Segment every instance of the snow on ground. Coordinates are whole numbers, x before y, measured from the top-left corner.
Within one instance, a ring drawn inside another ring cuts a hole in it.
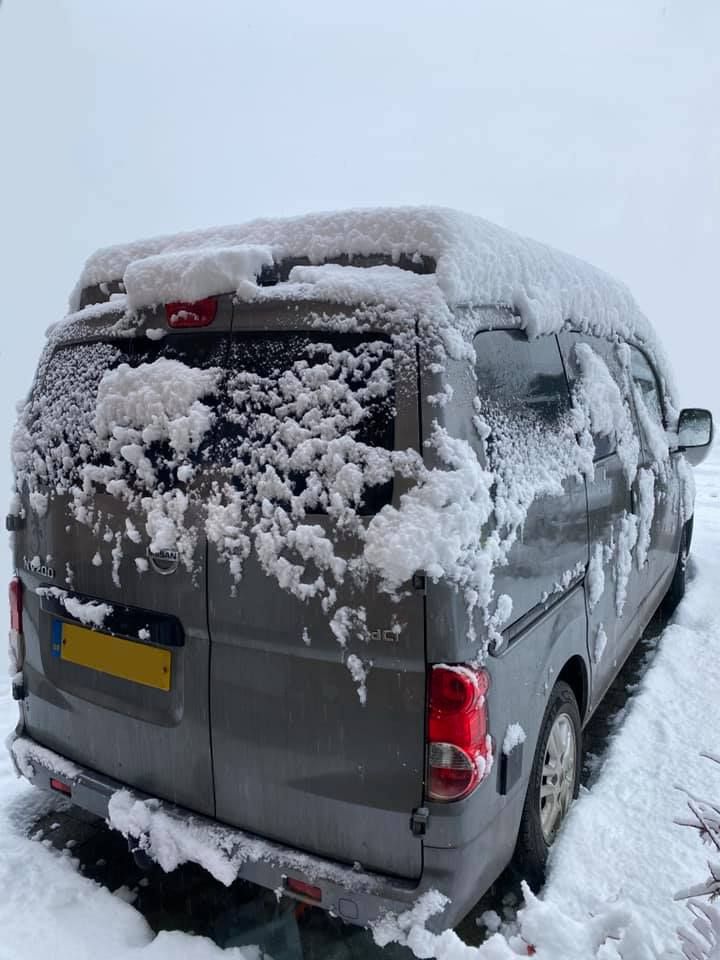
[[[595,784],[576,803],[554,851],[543,900],[533,901],[519,915],[518,929],[497,933],[479,949],[464,945],[451,931],[438,938],[405,921],[403,931],[389,923],[380,933],[384,941],[399,935],[422,956],[436,956],[446,960],[501,960],[527,954],[523,941],[534,944],[538,960],[652,960],[680,956],[675,930],[691,920],[686,906],[672,899],[677,892],[706,878],[706,852],[693,830],[673,824],[686,810],[680,786],[707,800],[720,797],[720,773],[718,766],[700,758],[700,751],[719,751],[717,691],[720,687],[720,607],[715,586],[720,578],[720,447],[708,463],[696,470],[698,495],[688,595],[660,640],[656,656],[625,713]],[[103,958],[151,958],[257,958],[252,947],[222,951],[209,941],[176,932],[154,935],[138,912],[123,899],[79,874],[68,850],[62,854],[28,835],[40,815],[56,802],[14,778],[8,758],[2,753],[0,765],[0,960],[96,957],[101,943]],[[8,731],[14,723],[15,708],[6,685],[0,693],[0,726]],[[413,917],[423,916],[422,904]]]
[[[57,800],[16,779],[5,750],[0,748],[0,943],[0,960],[98,960],[203,960],[259,960],[258,951],[253,948],[234,948],[223,951],[209,940],[174,931],[161,933],[156,937],[141,915],[122,898],[122,888],[115,894],[79,874],[68,849],[61,854],[50,846],[50,841],[32,840],[32,826],[44,812],[57,807]],[[0,693],[0,727],[7,732],[15,725],[16,708],[4,681]]]

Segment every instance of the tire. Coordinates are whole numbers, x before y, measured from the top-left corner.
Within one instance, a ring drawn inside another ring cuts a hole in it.
[[[553,689],[545,711],[532,767],[516,848],[516,861],[530,884],[537,887],[542,883],[549,851],[571,803],[578,795],[582,756],[581,721],[578,705],[572,689],[565,682],[559,681]],[[561,785],[548,783],[546,763],[557,750],[558,730],[573,738],[566,745],[567,763]],[[555,731],[552,746],[549,740]],[[547,795],[541,797],[541,790]]]
[[[670,616],[675,610],[685,595],[687,562],[692,528],[692,519],[684,525],[682,529],[679,553],[672,581],[662,602],[662,611],[664,616]]]

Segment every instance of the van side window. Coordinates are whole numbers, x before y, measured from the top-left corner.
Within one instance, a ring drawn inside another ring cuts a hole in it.
[[[584,482],[574,475],[573,467],[578,447],[573,427],[570,394],[556,337],[550,334],[531,341],[519,331],[497,330],[479,333],[475,338],[477,389],[474,424],[483,437],[488,467],[494,473],[494,522],[501,526],[511,520],[520,503],[528,508],[522,528],[503,563],[494,570],[495,597],[506,594],[512,598],[512,612],[505,626],[522,621],[523,617],[563,594],[577,582],[587,560],[587,520]]]
[[[474,342],[477,357],[476,368],[479,395],[483,401],[506,415],[520,415],[547,427],[559,421],[570,409],[570,400],[562,362],[554,336],[545,336],[531,341],[520,331],[497,330],[483,332],[477,335]]]
[[[656,376],[650,364],[645,356],[638,348],[631,346],[631,366],[632,378],[648,411],[659,426],[664,427],[662,404]]]
[[[611,376],[628,402],[630,389],[627,375],[623,367],[618,344],[597,337],[571,332],[564,332],[557,335],[566,365],[571,387],[579,380],[580,374],[575,353],[575,344],[582,343],[589,345],[603,360]],[[615,453],[617,446],[616,437],[603,434],[592,434],[595,449],[594,460],[597,461]]]
[[[629,350],[630,358],[630,370],[634,391],[634,403],[639,424],[646,463],[661,463],[668,457],[668,444],[665,426],[659,381],[651,365],[642,351],[632,345]]]

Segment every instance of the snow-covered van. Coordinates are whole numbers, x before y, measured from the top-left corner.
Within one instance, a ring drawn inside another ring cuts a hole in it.
[[[65,319],[52,328],[13,438],[16,493],[8,516],[17,573],[10,587],[12,683],[21,718],[9,745],[19,774],[107,819],[139,852],[168,870],[191,859],[228,884],[238,876],[363,924],[403,911],[429,892],[436,927],[455,924],[517,853],[529,875],[537,875],[578,786],[582,728],[663,599],[675,604],[682,595],[693,520],[692,464],[703,458],[713,437],[709,412],[679,409],[662,347],[625,287],[584,263],[480,220],[448,210],[395,208],[315,215],[167,236],[101,250],[86,262]]]

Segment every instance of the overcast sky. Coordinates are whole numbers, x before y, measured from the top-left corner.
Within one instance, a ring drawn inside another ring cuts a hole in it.
[[[273,215],[372,203],[440,203],[468,210],[585,258],[625,280],[662,334],[676,366],[684,404],[720,405],[715,284],[720,273],[720,8],[718,0],[451,0],[443,4],[413,0],[248,3],[243,0],[6,0],[0,7],[0,282],[3,310],[1,444],[6,450],[12,405],[28,385],[47,325],[61,316],[82,262],[95,247],[144,235]]]

